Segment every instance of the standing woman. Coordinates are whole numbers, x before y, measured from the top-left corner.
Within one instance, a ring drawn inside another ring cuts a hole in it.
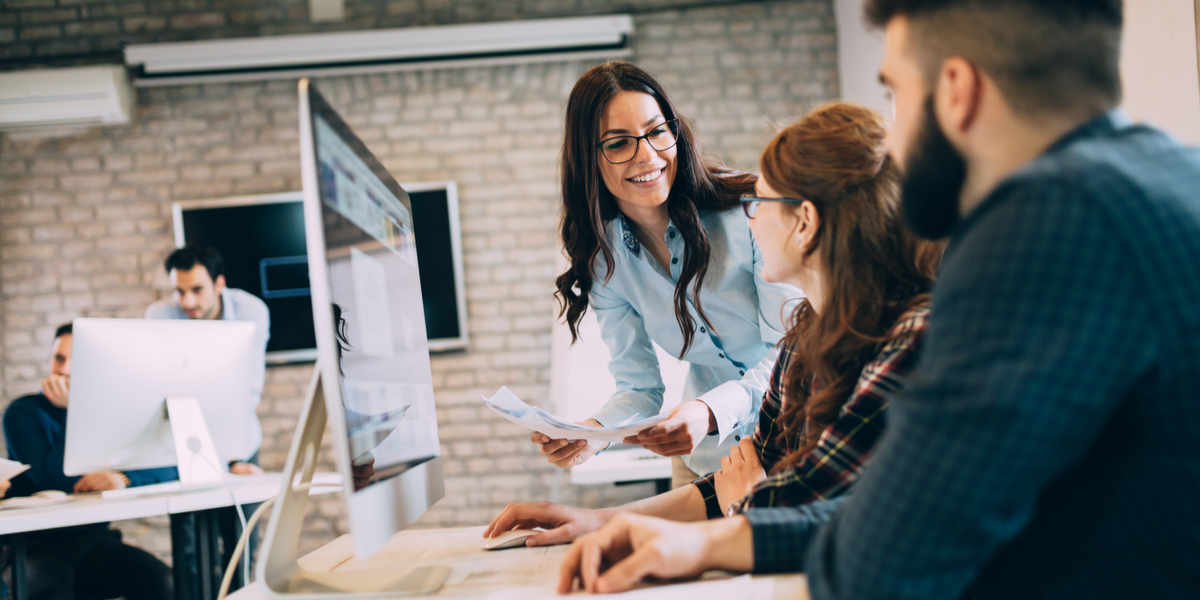
[[[664,456],[685,457],[675,464],[673,484],[683,485],[700,473],[712,472],[743,436],[753,436],[760,403],[777,355],[775,345],[782,336],[782,305],[788,297],[799,298],[799,290],[767,283],[761,278],[762,258],[739,207],[739,196],[753,192],[755,175],[735,172],[704,161],[694,134],[660,84],[650,74],[629,62],[615,61],[591,69],[578,80],[569,98],[562,160],[563,216],[561,234],[570,265],[556,280],[562,315],[577,340],[579,322],[587,309],[594,310],[611,357],[609,368],[617,383],[617,392],[587,424],[608,425],[660,413],[664,389],[652,341],[690,364],[682,403],[667,420],[626,440]],[[555,440],[535,432],[531,437],[549,461],[563,468],[580,464],[608,445],[604,442]]]

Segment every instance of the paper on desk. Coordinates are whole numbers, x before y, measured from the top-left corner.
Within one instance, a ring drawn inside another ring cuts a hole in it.
[[[0,458],[0,481],[6,481],[30,468],[29,465],[23,464],[16,461]]]
[[[525,428],[542,433],[554,439],[562,439],[577,440],[582,439],[618,442],[669,418],[667,414],[661,414],[638,420],[610,426],[591,427],[564,420],[537,407],[531,406],[522,401],[504,385],[490,398],[483,398],[488,407],[507,420]]]
[[[587,598],[618,600],[694,600],[698,598],[719,598],[723,600],[761,600],[764,590],[768,595],[773,591],[773,587],[765,588],[756,585],[757,581],[746,575],[723,579],[707,579],[693,582],[667,585],[659,584],[652,584],[621,593],[588,595]],[[553,586],[527,586],[507,589],[487,595],[484,600],[560,600],[564,597],[558,594]]]

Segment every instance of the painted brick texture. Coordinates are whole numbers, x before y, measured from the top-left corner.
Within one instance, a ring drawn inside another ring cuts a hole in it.
[[[399,181],[457,180],[459,188],[471,349],[432,359],[448,495],[420,521],[428,527],[484,524],[507,503],[548,499],[556,482],[556,469],[540,458],[526,433],[495,418],[478,401],[504,383],[532,403],[548,404],[558,208],[557,161],[567,94],[577,77],[595,63],[571,62],[317,79],[319,88]],[[40,135],[0,136],[0,397],[4,402],[35,390],[48,371],[49,342],[55,326],[76,317],[140,317],[147,304],[169,293],[161,262],[173,245],[169,206],[174,201],[300,189],[295,81],[139,89],[137,121],[128,126]],[[737,168],[756,170],[759,151],[779,125],[838,95],[833,10],[828,0],[804,0],[645,10],[637,12],[633,59],[663,79],[685,115],[693,119],[706,152]],[[398,0],[374,6],[375,24],[408,14],[409,23],[486,20],[552,12],[618,12],[626,3],[601,1],[461,3]],[[259,412],[265,437],[260,459],[268,470],[282,467],[312,365],[270,367]],[[564,473],[557,500],[582,506],[603,506],[652,494],[651,486],[572,486]],[[304,545],[308,550],[347,530],[339,499],[329,495],[311,505]],[[4,13],[67,30],[66,12],[86,9],[36,0],[6,0]],[[120,523],[129,538],[164,557],[170,557],[164,518]],[[159,15],[148,10],[113,17],[124,27],[164,32],[195,15],[187,11]],[[282,33],[307,19],[298,12],[305,2],[275,2],[257,27],[263,33]],[[230,28],[245,16],[230,9],[220,14]],[[0,46],[12,25],[0,19]]]

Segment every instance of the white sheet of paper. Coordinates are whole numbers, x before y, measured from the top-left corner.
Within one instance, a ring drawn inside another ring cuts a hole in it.
[[[755,582],[748,574],[736,577],[724,579],[708,579],[694,582],[666,585],[651,585],[616,594],[608,594],[586,595],[588,599],[637,600],[695,600],[699,598],[718,598],[722,600],[756,600]],[[558,594],[552,586],[527,586],[512,588],[490,594],[484,600],[560,600],[564,597]]]
[[[483,398],[488,407],[507,420],[528,429],[542,433],[554,439],[578,440],[582,439],[618,442],[667,419],[668,414],[661,414],[627,423],[601,427],[589,427],[564,420],[537,407],[531,406],[521,400],[506,387],[502,386],[491,398]]]
[[[0,481],[6,481],[30,468],[29,465],[23,464],[16,461],[0,458]]]

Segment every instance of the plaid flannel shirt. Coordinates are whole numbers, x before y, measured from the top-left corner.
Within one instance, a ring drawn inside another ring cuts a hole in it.
[[[839,412],[837,419],[822,432],[815,447],[806,453],[793,467],[769,476],[743,498],[734,502],[729,511],[739,513],[751,508],[796,506],[843,495],[857,479],[884,429],[889,397],[902,386],[902,379],[916,363],[929,312],[928,307],[923,305],[910,309],[900,316],[887,334],[888,341],[881,344],[876,355],[863,369],[853,392]],[[770,386],[763,400],[753,440],[760,462],[768,474],[778,462],[802,447],[803,432],[797,431],[783,440],[778,439],[785,426],[779,422],[780,415],[786,411],[790,394],[784,390],[784,377],[794,355],[792,347],[785,345],[773,370]],[[704,499],[709,519],[726,515],[717,498],[714,472],[694,481]],[[800,394],[810,394],[810,389],[801,389]]]
[[[1200,598],[1200,368],[1200,152],[1146,126],[1131,126],[1119,110],[1084,124],[1001,184],[955,227],[942,264],[921,359],[890,407],[888,429],[851,494],[803,508],[747,511],[754,538],[756,571],[806,570],[812,599],[956,599],[968,593],[977,598],[1061,599]]]

